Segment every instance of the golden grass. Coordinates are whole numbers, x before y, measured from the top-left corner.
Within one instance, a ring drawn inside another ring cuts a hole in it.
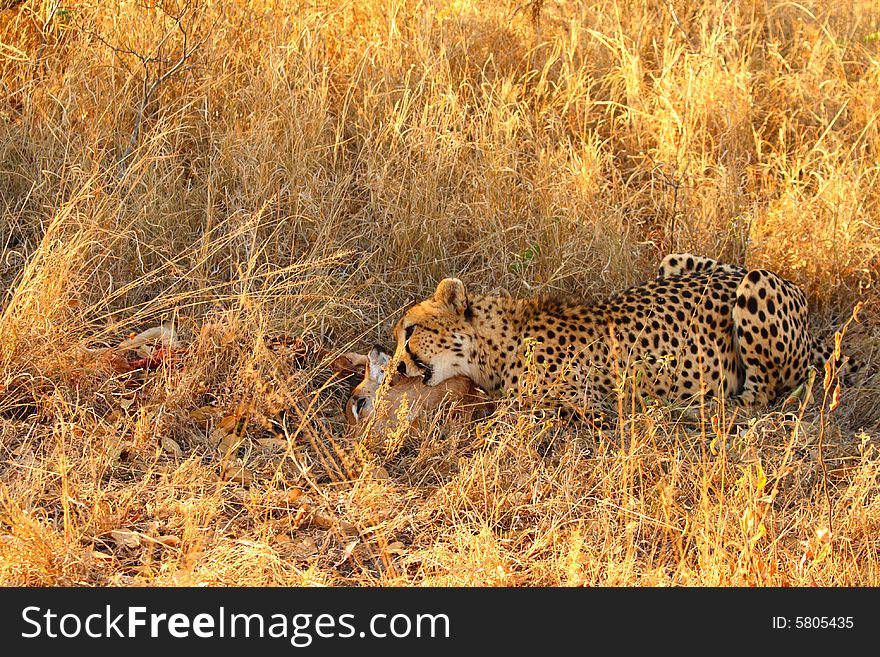
[[[877,287],[880,246],[880,11],[875,1],[669,0],[665,2],[465,0],[383,0],[192,3],[179,30],[172,16],[186,3],[72,3],[26,0],[0,10],[0,286],[0,583],[7,585],[879,585],[880,534]],[[848,320],[857,301],[865,306],[843,344],[865,367],[834,408],[819,373],[809,405],[795,402],[749,418],[706,409],[685,418],[665,407],[633,408],[609,424],[569,423],[506,402],[490,417],[463,428],[428,427],[358,444],[346,436],[340,414],[347,387],[327,378],[332,353],[390,342],[390,327],[406,304],[427,295],[441,276],[459,275],[475,290],[518,295],[559,291],[594,299],[652,276],[662,255],[683,249],[777,271],[807,291],[818,329],[828,335]],[[87,352],[164,321],[176,321],[187,350],[180,366],[124,375],[95,364]],[[279,333],[322,347],[297,358],[265,340]],[[145,102],[144,91],[182,57],[184,32],[193,51]],[[236,428],[217,444],[223,418]]]

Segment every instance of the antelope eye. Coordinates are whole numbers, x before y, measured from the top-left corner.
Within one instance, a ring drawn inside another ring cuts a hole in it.
[[[366,405],[367,401],[367,397],[360,397],[356,402],[356,413],[359,415],[363,409]]]

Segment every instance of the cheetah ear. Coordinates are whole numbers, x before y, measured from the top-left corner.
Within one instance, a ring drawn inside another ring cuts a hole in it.
[[[458,278],[446,278],[441,280],[436,289],[434,296],[436,302],[446,304],[456,312],[462,314],[468,306],[468,299],[464,284]]]

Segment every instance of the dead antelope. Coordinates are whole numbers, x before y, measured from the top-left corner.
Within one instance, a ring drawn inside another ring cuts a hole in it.
[[[487,395],[467,377],[457,376],[433,386],[425,385],[420,377],[407,377],[395,372],[382,395],[384,415],[376,421],[397,422],[399,409],[405,402],[408,406],[406,418],[411,425],[415,425],[420,415],[440,407],[443,403],[455,404],[456,419],[469,420],[478,408],[483,409],[487,401]],[[348,425],[355,426],[366,421],[376,411],[377,395],[386,375],[385,369],[391,358],[389,354],[375,347],[367,355],[348,353],[334,361],[333,368],[337,371],[358,371],[362,366],[364,371],[363,380],[355,387],[345,405],[345,415]]]

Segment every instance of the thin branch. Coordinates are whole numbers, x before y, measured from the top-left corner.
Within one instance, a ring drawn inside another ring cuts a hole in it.
[[[56,1],[52,4],[40,30],[40,44],[34,60],[34,67],[36,68],[41,60],[47,44],[47,40],[46,33],[59,8],[61,0],[54,0]]]
[[[124,175],[128,165],[128,161],[140,138],[143,122],[159,88],[168,80],[186,68],[187,63],[193,55],[207,40],[210,35],[210,30],[199,40],[193,44],[191,39],[192,19],[186,24],[187,17],[192,15],[192,0],[187,0],[181,5],[177,5],[177,12],[171,13],[160,1],[153,4],[144,1],[143,5],[146,10],[154,10],[173,20],[173,24],[151,48],[149,54],[139,51],[127,44],[123,46],[109,42],[103,35],[82,25],[78,26],[83,32],[96,39],[114,53],[131,76],[140,78],[142,90],[130,138],[118,162],[120,176]],[[175,34],[179,34],[182,44],[180,56],[175,60],[168,59],[162,56],[162,50],[169,42]],[[138,75],[129,67],[126,56],[136,59],[141,65],[143,73]],[[167,70],[162,70],[166,64],[171,64]]]
[[[126,161],[134,149],[139,138],[141,125],[147,108],[159,87],[168,79],[180,71],[191,57],[207,40],[207,35],[189,49],[187,45],[189,37],[188,32],[184,29],[179,19],[177,26],[181,31],[183,38],[183,49],[180,58],[174,63],[172,67],[156,78],[151,85],[147,87],[148,78],[146,74],[144,80],[144,92],[130,141],[119,161],[121,173],[125,173]]]
[[[666,7],[673,21],[682,34],[693,51],[697,51],[697,48],[690,36],[685,29],[678,16],[670,0],[665,0]]]

